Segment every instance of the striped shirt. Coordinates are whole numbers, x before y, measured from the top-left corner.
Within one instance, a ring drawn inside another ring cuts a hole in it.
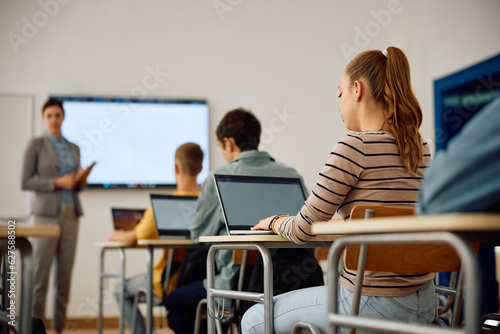
[[[285,218],[275,227],[279,234],[298,244],[303,244],[314,236],[311,232],[311,227],[313,222],[330,220],[336,212],[345,220],[349,219],[351,210],[355,205],[384,205],[412,207],[416,205],[420,185],[424,171],[431,159],[428,143],[423,143],[423,159],[421,165],[416,172],[409,171],[404,166],[394,136],[390,133],[375,131],[350,133],[337,144],[327,158],[323,169],[320,173],[310,195],[297,216]],[[375,296],[401,296],[408,295],[417,290],[425,283],[433,278],[435,274],[413,275],[399,275],[392,273],[379,273],[366,271],[363,294]],[[352,291],[355,276],[355,272],[344,272],[340,283]]]

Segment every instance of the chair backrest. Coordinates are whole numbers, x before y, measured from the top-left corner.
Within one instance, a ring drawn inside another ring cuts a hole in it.
[[[178,263],[182,263],[184,260],[187,254],[187,249],[178,248],[173,250],[174,252],[173,256],[172,261]],[[167,252],[171,250],[169,249],[165,250],[167,251]]]
[[[410,216],[415,214],[414,208],[412,207],[383,206],[381,205],[357,205],[352,208],[350,216],[350,219],[363,219],[365,215],[365,210],[369,209],[373,211],[372,218],[380,217],[401,216]]]
[[[248,250],[247,257],[245,265],[254,265],[256,262],[259,255],[259,251],[255,250]],[[233,250],[233,261],[236,265],[240,265],[240,267],[243,263],[243,258],[244,250]]]
[[[365,270],[401,273],[420,273],[437,272],[460,271],[460,260],[456,252],[452,247],[442,244],[395,244],[375,245],[371,244],[368,247]],[[374,210],[372,217],[404,216],[414,215],[414,209],[405,207],[362,205],[352,208],[350,219],[363,219],[366,209]],[[351,270],[356,270],[358,262],[359,250],[359,245],[350,245],[346,247],[345,258],[345,267]],[[476,243],[474,251],[477,253],[478,246]]]
[[[320,248],[315,248],[314,254],[317,261],[326,261],[328,258],[329,247],[322,247]]]

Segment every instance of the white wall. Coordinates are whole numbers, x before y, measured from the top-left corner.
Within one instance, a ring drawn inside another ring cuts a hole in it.
[[[39,116],[41,106],[49,94],[132,95],[148,74],[148,68],[160,70],[158,86],[147,93],[151,96],[208,98],[211,108],[211,134],[224,113],[231,108],[242,106],[253,109],[266,129],[262,146],[279,160],[298,168],[310,188],[325,157],[336,141],[347,133],[338,113],[337,84],[351,55],[341,50],[347,45],[361,49],[382,49],[389,45],[399,46],[406,52],[412,67],[414,90],[424,110],[423,136],[433,144],[433,80],[496,54],[500,52],[499,1],[434,0],[360,0],[356,1],[240,0],[127,1],[109,0],[102,1],[52,0],[30,1],[0,0],[0,93],[21,93],[35,95],[35,136],[44,132]],[[81,196],[86,214],[82,219],[69,313],[71,317],[96,316],[99,250],[92,245],[96,241],[105,240],[111,231],[109,208],[113,206],[148,206],[146,191],[86,190]],[[135,251],[128,264],[128,272],[144,272],[144,253]],[[212,136],[212,168],[224,163]],[[117,314],[112,300],[107,307],[107,315]],[[20,155],[25,147],[19,147]]]

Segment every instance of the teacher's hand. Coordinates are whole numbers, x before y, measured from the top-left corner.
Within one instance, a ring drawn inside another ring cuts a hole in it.
[[[79,186],[86,186],[87,182],[87,178],[90,173],[92,166],[90,166],[85,169],[79,166],[77,172],[76,176],[76,180]]]
[[[76,173],[77,172],[72,172],[56,178],[54,183],[56,188],[61,189],[67,189],[69,190],[74,189],[77,184]]]

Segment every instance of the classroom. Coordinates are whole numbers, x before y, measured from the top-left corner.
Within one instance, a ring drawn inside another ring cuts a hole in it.
[[[21,1],[3,0],[0,4],[0,96],[24,98],[26,105],[19,113],[0,114],[0,129],[13,134],[2,136],[0,170],[5,187],[0,193],[6,205],[1,206],[0,219],[2,223],[14,218],[19,222],[28,221],[30,194],[20,189],[20,170],[26,139],[42,135],[45,131],[40,115],[42,107],[49,96],[89,96],[206,100],[208,107],[206,160],[205,173],[226,163],[217,145],[215,131],[218,123],[229,110],[239,107],[250,109],[262,123],[262,134],[259,149],[268,152],[277,160],[295,168],[302,176],[306,188],[311,189],[332,147],[348,133],[340,116],[338,87],[345,67],[354,56],[362,51],[396,46],[405,52],[410,64],[412,87],[424,114],[420,132],[434,155],[438,140],[435,129],[435,81],[500,54],[500,2],[495,0],[459,1],[364,0],[354,1],[247,0],[121,1],[116,0],[98,1],[56,0]],[[84,214],[80,219],[78,240],[67,316],[73,330],[96,328],[98,313],[98,282],[100,248],[94,244],[105,241],[112,232],[111,211],[112,207],[147,208],[150,204],[150,193],[170,194],[175,190],[173,186],[161,188],[87,188],[79,194]],[[93,151],[108,134],[121,126],[118,121],[105,121],[79,145],[81,150]],[[146,267],[145,250],[128,250],[126,259],[127,275],[142,273]],[[115,321],[120,313],[112,294],[114,282],[109,284],[104,294],[105,316]],[[119,271],[118,254],[110,254],[109,269]],[[52,318],[52,287],[48,291],[47,318]],[[151,151],[163,152],[162,142],[151,143]],[[6,143],[17,132],[21,139]],[[491,87],[498,91],[498,83],[492,82]],[[171,174],[173,165],[164,170]]]

